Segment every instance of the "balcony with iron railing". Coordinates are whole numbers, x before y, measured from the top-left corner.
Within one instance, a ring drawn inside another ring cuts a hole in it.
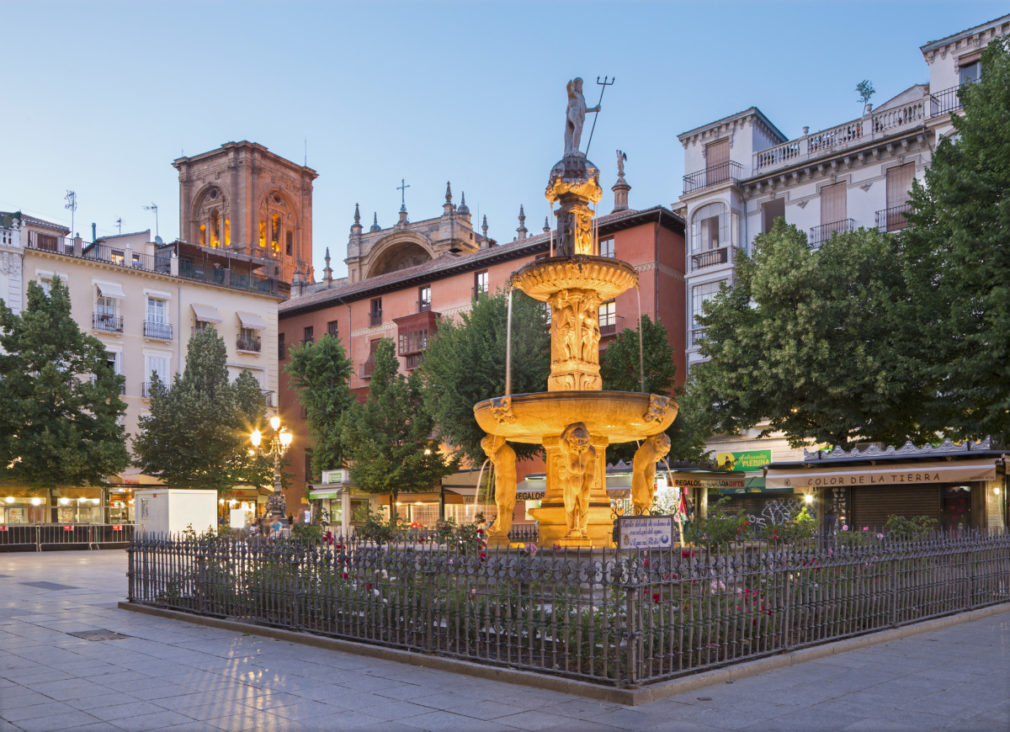
[[[900,205],[876,211],[876,226],[879,231],[884,232],[892,232],[901,230],[909,226],[905,215],[913,209],[910,203],[905,203]]]
[[[792,165],[824,157],[902,132],[922,125],[928,117],[933,116],[930,96],[926,95],[921,98],[903,105],[881,110],[851,121],[761,150],[753,155],[753,175],[760,175],[788,167]]]
[[[93,315],[93,329],[106,332],[123,333],[123,316],[104,312],[95,312]]]
[[[236,340],[236,349],[240,351],[259,353],[261,350],[261,339],[257,336],[239,336]]]
[[[810,233],[808,239],[809,245],[814,248],[818,247],[832,238],[836,234],[849,232],[856,230],[856,224],[854,219],[849,218],[833,222],[810,228]]]
[[[172,340],[173,336],[173,325],[157,321],[145,321],[144,326],[144,336],[148,338],[160,340]]]
[[[417,368],[421,364],[424,353],[423,352],[419,352],[405,355],[405,365],[407,370],[412,370]]]
[[[382,325],[383,320],[382,315],[382,311],[381,310],[377,311],[370,311],[369,316],[369,323],[370,327],[374,327]]]
[[[961,108],[962,106],[959,96],[959,91],[963,84],[931,93],[929,98],[930,104],[930,117],[942,115]]]
[[[692,271],[729,263],[729,246],[724,246],[691,254],[691,265]]]
[[[686,194],[716,185],[728,182],[738,182],[742,176],[742,165],[735,161],[728,161],[707,167],[703,169],[683,176],[684,186],[683,194]]]
[[[431,309],[431,304],[430,300],[418,300],[417,303],[418,312],[429,312]]]
[[[607,316],[605,315],[600,318],[599,327],[601,337],[605,337],[614,336],[623,329],[624,316],[613,315]]]

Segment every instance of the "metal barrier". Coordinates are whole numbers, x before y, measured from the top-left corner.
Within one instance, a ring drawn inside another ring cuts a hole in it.
[[[85,524],[77,523],[49,524],[0,524],[0,551],[33,551],[125,548],[134,538],[136,524]]]
[[[439,543],[415,539],[383,544],[357,539],[315,543],[295,539],[247,541],[216,537],[140,537],[129,545],[128,596],[131,602],[205,615],[240,618],[250,622],[627,687],[994,604],[1010,602],[1010,533],[962,532],[904,541],[873,535],[839,538],[828,548],[818,539],[785,546],[778,542],[718,552],[688,547],[629,552],[608,549],[489,549],[479,536]]]

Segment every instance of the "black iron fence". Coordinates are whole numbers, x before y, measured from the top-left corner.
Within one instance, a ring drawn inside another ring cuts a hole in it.
[[[23,524],[13,523],[0,525],[0,551],[34,551],[86,549],[125,548],[134,538],[135,524],[118,524],[45,523],[39,524]]]
[[[627,687],[1010,600],[1010,534],[958,533],[902,542],[867,535],[857,544],[816,541],[789,547],[758,545],[716,554],[688,547],[651,551],[522,549],[490,550],[480,541],[452,538],[442,545],[420,538],[382,545],[360,540],[310,543],[141,537],[129,545],[129,600],[135,603],[245,621]]]

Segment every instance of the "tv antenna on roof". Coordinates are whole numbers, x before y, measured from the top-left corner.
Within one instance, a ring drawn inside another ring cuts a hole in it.
[[[122,218],[120,217],[115,220],[116,227],[117,225],[117,230],[118,234],[122,234]]]
[[[74,236],[74,216],[77,209],[77,195],[75,191],[71,190],[67,190],[65,198],[66,201],[65,208],[71,210],[72,215],[71,236]]]
[[[158,217],[158,208],[157,204],[152,202],[150,205],[145,205],[142,207],[146,210],[153,210],[155,215],[156,223],[156,240],[160,234],[159,230]]]

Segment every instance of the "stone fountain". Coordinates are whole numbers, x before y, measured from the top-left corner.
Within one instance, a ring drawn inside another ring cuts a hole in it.
[[[551,307],[551,367],[546,393],[503,395],[474,405],[475,420],[491,438],[487,452],[496,469],[496,502],[501,507],[514,505],[516,485],[513,451],[504,449],[506,441],[543,445],[546,455],[547,488],[541,506],[531,512],[539,521],[540,544],[582,547],[612,546],[613,517],[606,489],[606,448],[611,444],[645,439],[665,431],[677,416],[677,404],[668,396],[629,392],[603,391],[599,363],[599,305],[638,285],[638,274],[631,265],[617,259],[599,256],[593,233],[593,212],[589,205],[602,199],[598,170],[577,147],[586,110],[578,81],[570,83],[565,155],[551,170],[545,196],[556,206],[558,240],[555,255],[532,262],[512,274],[511,285]],[[488,541],[492,546],[506,544],[509,520],[497,521]]]

